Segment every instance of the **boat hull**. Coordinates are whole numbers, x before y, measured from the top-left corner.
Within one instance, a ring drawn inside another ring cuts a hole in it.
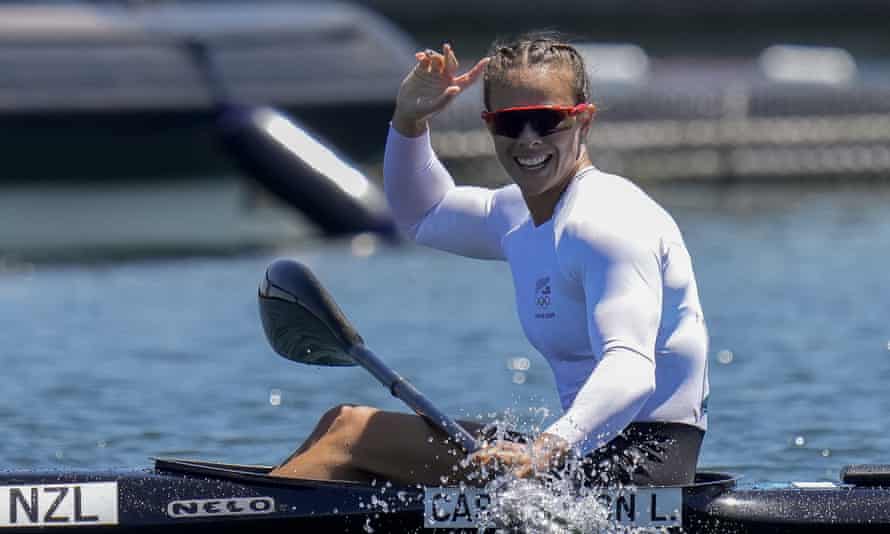
[[[158,460],[151,469],[98,472],[7,472],[0,475],[0,500],[9,500],[0,504],[0,527],[28,529],[67,527],[83,532],[148,532],[163,528],[165,532],[278,532],[296,527],[313,531],[380,532],[414,532],[425,531],[424,492],[420,489],[354,483],[280,479],[267,476],[269,468],[177,460]],[[733,477],[715,473],[700,473],[696,484],[681,488],[683,532],[883,532],[890,528],[890,488],[843,485],[800,487],[786,485],[763,488],[737,488]]]

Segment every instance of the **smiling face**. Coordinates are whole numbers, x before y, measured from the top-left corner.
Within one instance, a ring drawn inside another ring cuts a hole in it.
[[[527,202],[534,197],[556,192],[558,196],[578,170],[589,163],[584,145],[590,116],[580,114],[570,127],[543,137],[527,123],[517,139],[493,134],[497,157],[506,171],[520,188]],[[556,105],[573,106],[577,104],[572,71],[565,66],[536,65],[511,69],[503,83],[492,83],[489,95],[490,111],[511,107],[537,105]]]

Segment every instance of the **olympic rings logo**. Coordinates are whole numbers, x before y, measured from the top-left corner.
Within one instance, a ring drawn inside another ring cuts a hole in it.
[[[540,295],[536,298],[536,302],[539,308],[540,307],[546,307],[550,305],[551,301],[551,299],[549,295]]]

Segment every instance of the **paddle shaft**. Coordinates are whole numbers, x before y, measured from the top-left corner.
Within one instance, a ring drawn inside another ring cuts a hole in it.
[[[400,399],[428,422],[448,435],[453,439],[469,454],[477,451],[479,447],[475,439],[468,431],[438,408],[409,382],[389,367],[369,349],[363,345],[354,345],[349,352],[350,356],[389,389],[392,395]]]

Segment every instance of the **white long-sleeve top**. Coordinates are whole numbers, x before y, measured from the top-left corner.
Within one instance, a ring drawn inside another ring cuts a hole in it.
[[[574,176],[548,221],[536,227],[516,184],[495,190],[476,187],[458,187],[432,150],[428,132],[417,138],[405,137],[390,127],[384,161],[385,192],[395,219],[403,232],[421,244],[475,258],[506,260],[512,271],[519,320],[529,341],[545,358],[553,371],[564,414],[545,431],[560,436],[583,454],[606,443],[632,421],[680,422],[707,429],[707,335],[690,257],[674,219],[650,197],[626,179],[587,167]]]

